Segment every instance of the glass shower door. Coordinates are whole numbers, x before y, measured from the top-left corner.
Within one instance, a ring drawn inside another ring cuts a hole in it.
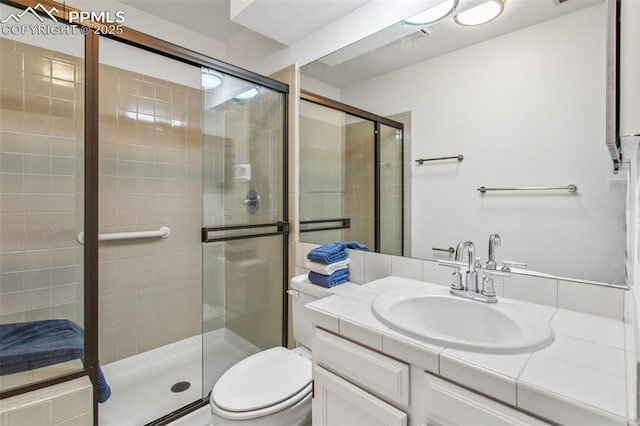
[[[379,128],[379,138],[380,142],[379,153],[380,158],[379,167],[379,249],[381,253],[403,256],[403,145],[402,130],[380,123]]]
[[[244,358],[263,349],[284,344],[285,311],[284,298],[287,235],[285,187],[285,135],[284,94],[256,84],[209,69],[203,69],[203,189],[202,193],[203,337],[203,397],[208,394],[219,377],[232,365]]]

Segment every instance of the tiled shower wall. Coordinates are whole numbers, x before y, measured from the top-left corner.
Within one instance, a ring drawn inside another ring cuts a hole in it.
[[[82,324],[83,312],[83,250],[74,237],[83,229],[83,110],[84,104],[83,59],[1,38],[2,61],[0,65],[0,182],[1,188],[0,211],[0,322],[4,323],[56,318],[67,318]]]
[[[100,71],[100,200],[99,233],[155,230],[168,225],[172,234],[166,239],[123,240],[99,243],[99,345],[101,362],[107,363],[174,342],[201,332],[201,251],[200,234],[201,212],[201,126],[202,102],[200,90],[101,64]]]

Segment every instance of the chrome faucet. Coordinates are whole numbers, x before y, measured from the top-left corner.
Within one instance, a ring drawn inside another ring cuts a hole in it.
[[[458,244],[456,251],[456,260],[460,261],[462,258],[466,249],[468,252],[468,270],[466,273],[466,280],[464,290],[468,292],[478,292],[478,275],[475,269],[476,268],[475,259],[475,247],[474,243],[470,241],[466,241]]]
[[[497,299],[494,287],[494,276],[499,276],[508,277],[510,274],[492,269],[482,269],[484,276],[480,287],[478,284],[478,273],[475,268],[479,267],[478,261],[475,257],[475,247],[474,243],[470,241],[458,243],[455,253],[455,261],[440,261],[439,265],[455,268],[452,278],[450,293],[454,295],[463,297],[488,303],[496,303]],[[466,266],[467,270],[465,282],[463,286],[460,269]],[[462,261],[466,250],[468,253],[468,261],[467,266]],[[499,234],[492,234],[493,242],[499,241]],[[495,264],[495,256],[493,260]]]
[[[501,244],[501,240],[500,235],[496,233],[492,233],[489,238],[488,259],[484,267],[489,270],[497,270],[497,264],[495,258],[495,247],[502,245]]]

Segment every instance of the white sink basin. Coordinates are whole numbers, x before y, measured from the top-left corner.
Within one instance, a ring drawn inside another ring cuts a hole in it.
[[[540,315],[523,306],[501,301],[494,304],[485,303],[450,295],[439,295],[400,291],[390,291],[377,296],[372,303],[372,311],[379,320],[394,330],[426,342],[441,346],[479,352],[510,354],[536,351],[550,345],[554,338],[554,333],[549,323]]]

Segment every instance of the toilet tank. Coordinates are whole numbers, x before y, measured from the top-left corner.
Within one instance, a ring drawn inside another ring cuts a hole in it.
[[[326,288],[318,285],[312,284],[308,279],[306,274],[292,278],[290,288],[298,292],[298,298],[294,294],[291,298],[292,308],[293,334],[298,346],[303,346],[312,350],[312,323],[305,317],[304,308],[305,304],[324,298],[341,291],[347,287],[356,285],[352,283],[347,283],[330,288]]]

